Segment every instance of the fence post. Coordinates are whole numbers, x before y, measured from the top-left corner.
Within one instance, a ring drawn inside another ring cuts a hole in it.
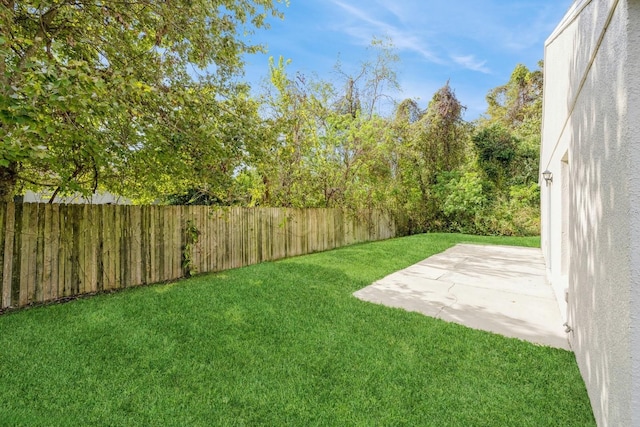
[[[3,207],[3,221],[2,226],[4,229],[3,235],[4,239],[3,244],[2,288],[2,303],[1,308],[7,308],[11,306],[13,266],[15,227],[15,203],[5,203]]]

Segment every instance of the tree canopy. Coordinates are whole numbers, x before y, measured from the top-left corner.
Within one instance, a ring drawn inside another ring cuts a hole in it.
[[[536,234],[539,230],[537,172],[542,104],[542,70],[516,65],[508,82],[488,92],[486,113],[473,123],[464,120],[465,107],[448,80],[423,107],[417,99],[395,100],[399,87],[395,70],[399,59],[391,42],[373,39],[367,59],[348,72],[338,60],[333,82],[299,73],[291,74],[284,58],[270,60],[267,86],[258,94],[241,81],[243,55],[261,49],[248,43],[244,34],[266,26],[266,17],[279,15],[276,0],[217,0],[108,2],[93,0],[0,0],[0,200],[8,200],[26,188],[47,189],[54,195],[75,192],[89,193],[99,188],[134,198],[136,202],[303,207],[333,207],[356,211],[380,208],[394,215],[403,232],[452,231],[491,234]]]
[[[242,55],[261,49],[246,42],[245,33],[266,26],[266,17],[279,15],[273,0],[194,0],[177,2],[165,0],[110,1],[92,0],[0,0],[0,183],[0,200],[10,200],[18,186],[50,187],[52,191],[92,191],[101,185],[138,196],[148,195],[161,183],[178,188],[181,182],[194,178],[193,164],[198,159],[232,168],[233,159],[247,134],[239,125],[246,115],[256,114],[257,108],[242,85],[237,85],[234,78],[242,69]],[[209,173],[206,166],[195,171]]]

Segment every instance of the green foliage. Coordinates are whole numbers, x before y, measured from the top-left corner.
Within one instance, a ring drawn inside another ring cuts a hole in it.
[[[424,115],[419,121],[417,146],[426,162],[425,166],[429,167],[431,172],[453,171],[461,165],[465,158],[466,134],[467,130],[462,119],[462,114],[466,108],[458,100],[448,82],[435,93]]]
[[[186,241],[183,248],[182,267],[185,273],[185,277],[190,277],[198,273],[197,267],[193,264],[193,253],[195,245],[198,243],[200,232],[195,224],[193,220],[187,220],[185,227],[185,231]]]
[[[258,205],[295,207],[310,206],[322,206],[323,199],[319,189],[320,182],[315,176],[317,172],[315,168],[322,165],[315,160],[323,160],[321,156],[316,159],[316,155],[322,149],[319,124],[326,117],[330,94],[330,89],[324,83],[311,81],[301,75],[292,78],[288,75],[284,59],[280,58],[277,65],[273,59],[270,60],[271,83],[269,90],[263,97],[263,102],[266,108],[265,131],[262,144],[257,145],[250,152],[249,162],[253,172],[249,175],[244,175],[243,179],[252,178],[252,204]]]
[[[394,87],[393,56],[388,50],[382,49],[378,60],[365,62],[358,74],[350,75],[337,68],[344,81],[342,88],[298,74],[293,77],[287,73],[285,60],[271,61],[271,91],[263,98],[268,112],[264,125],[267,130],[265,141],[250,157],[248,173],[241,176],[253,204],[305,207],[329,206],[352,209],[379,208],[396,216],[402,234],[441,230],[496,234],[536,234],[539,230],[538,202],[532,189],[536,184],[540,129],[535,124],[539,117],[541,73],[517,66],[508,84],[493,91],[487,116],[474,125],[461,119],[464,109],[448,82],[434,94],[426,109],[422,109],[415,100],[408,99],[399,103],[391,117],[377,115],[376,101],[387,96],[380,88]]]
[[[474,219],[478,213],[482,211],[487,201],[483,189],[482,180],[479,174],[474,172],[470,172],[462,173],[457,171],[455,172],[445,172],[438,175],[438,182],[434,188],[434,193],[445,216],[454,220],[460,223]]]
[[[487,96],[488,106],[487,112],[478,122],[472,139],[476,155],[476,164],[486,178],[485,193],[491,202],[479,227],[482,232],[512,235],[523,235],[538,234],[540,230],[538,175],[538,166],[542,113],[542,62],[539,69],[531,71],[522,65],[516,66],[509,81],[504,85],[491,90]]]
[[[493,124],[488,127],[480,129],[472,138],[477,150],[480,162],[494,162],[498,163],[505,167],[513,160],[516,154],[517,141],[510,132],[498,124]]]
[[[512,73],[509,82],[490,91],[487,96],[488,110],[481,122],[500,123],[506,126],[511,130],[518,130],[519,137],[524,138],[531,136],[539,138],[541,122],[543,79],[542,63],[540,61],[538,70],[531,71],[524,65],[518,64]]]
[[[202,178],[198,171],[211,178],[210,170],[193,170],[198,160],[207,162],[206,168],[235,156],[236,143],[228,140],[240,126],[246,109],[257,109],[246,98],[247,89],[233,83],[242,66],[241,55],[260,49],[244,42],[243,33],[265,26],[265,16],[278,14],[271,0],[196,0],[180,3],[151,1],[119,2],[32,0],[18,1],[8,0],[0,8],[0,141],[0,199],[8,200],[20,186],[55,188],[54,194],[77,191],[90,192],[101,186],[123,194],[143,199],[174,192]],[[189,73],[199,69],[200,76],[196,79]]]
[[[536,183],[532,183],[528,185],[515,185],[510,188],[510,197],[513,202],[519,204],[523,206],[530,206],[535,208],[539,208],[540,188]]]
[[[478,158],[478,165],[485,175],[499,190],[505,185],[506,178],[510,175],[511,169],[511,165],[516,156],[518,142],[508,129],[499,124],[495,123],[480,129],[473,135],[472,140],[476,150]]]
[[[449,219],[441,205],[445,200],[439,196],[440,189],[438,179],[461,170],[466,161],[469,129],[462,119],[462,114],[465,108],[458,100],[448,83],[435,93],[426,110],[422,111],[413,100],[404,100],[396,110],[393,128],[395,134],[392,139],[393,143],[389,146],[392,162],[391,195],[393,199],[393,207],[400,217],[407,216],[405,232],[410,233],[446,229]]]
[[[375,114],[378,103],[384,97],[383,88],[396,86],[395,75],[389,67],[395,56],[388,51],[388,46],[375,41],[373,47],[381,52],[376,60],[363,63],[358,75],[352,78],[340,70],[346,81],[343,93],[330,83],[312,79],[303,75],[290,76],[286,69],[287,64],[281,57],[278,62],[271,60],[271,85],[264,97],[267,133],[265,143],[254,152],[249,160],[253,184],[250,191],[253,204],[302,207],[342,207],[355,210],[365,208],[384,207],[390,167],[386,158],[387,143],[391,136],[385,119]]]
[[[446,230],[496,234],[536,234],[538,217],[535,191],[540,138],[542,73],[518,64],[507,83],[489,92],[487,113],[474,124],[463,121],[464,107],[448,82],[435,93],[425,109],[411,98],[396,104],[392,96],[399,88],[395,67],[399,59],[390,41],[373,39],[366,60],[350,71],[339,62],[336,66],[337,81],[330,82],[300,74],[290,75],[284,58],[269,61],[270,81],[264,93],[256,100],[247,85],[239,83],[243,55],[261,48],[245,44],[243,34],[265,26],[265,17],[279,14],[274,6],[279,0],[196,0],[180,3],[143,0],[131,4],[78,1],[11,1],[0,11],[0,201],[25,188],[48,189],[54,195],[75,192],[88,193],[98,188],[127,196],[136,202],[299,207],[338,207],[350,210],[381,209],[396,216],[403,233]]]
[[[168,196],[163,200],[170,205],[180,205],[187,206],[191,205],[212,206],[226,205],[226,203],[214,195],[202,189],[190,189],[185,192],[180,194],[173,194]]]
[[[483,229],[485,234],[494,234],[516,236],[539,235],[540,229],[539,188],[535,183],[527,187],[521,186],[515,186],[511,187],[509,195],[499,195],[493,202],[490,209],[490,214],[485,216],[485,221]]]

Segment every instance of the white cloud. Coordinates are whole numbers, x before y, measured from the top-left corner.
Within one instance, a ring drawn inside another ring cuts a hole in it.
[[[470,55],[462,56],[451,55],[451,59],[457,64],[462,66],[467,69],[474,71],[480,72],[486,74],[490,74],[491,70],[486,66],[487,61],[481,61],[476,59],[474,55]]]
[[[364,11],[353,6],[344,3],[338,0],[331,0],[332,2],[348,12],[351,15],[379,29],[383,30],[387,30],[391,28],[390,25],[382,21],[377,20],[372,17]]]
[[[403,30],[373,17],[364,10],[351,5],[346,4],[339,0],[331,0],[331,2],[340,7],[359,22],[347,24],[346,26],[340,25],[341,30],[358,40],[360,44],[368,45],[374,36],[388,36],[393,42],[395,47],[401,50],[411,51],[417,53],[428,61],[438,64],[446,63],[438,55],[428,48],[428,44],[412,31]]]

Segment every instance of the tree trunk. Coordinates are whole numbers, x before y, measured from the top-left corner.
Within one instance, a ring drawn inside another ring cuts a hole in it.
[[[18,178],[18,162],[10,162],[8,166],[0,166],[0,202],[9,202],[13,201],[14,193]]]

